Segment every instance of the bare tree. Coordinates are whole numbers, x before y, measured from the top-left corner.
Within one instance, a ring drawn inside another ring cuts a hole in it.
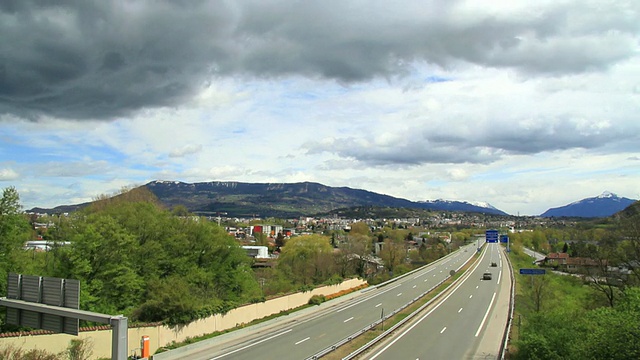
[[[640,284],[640,213],[632,213],[629,217],[621,219],[619,223],[620,235],[620,250],[619,254],[620,264],[627,271],[628,281],[629,284],[637,285]]]
[[[356,233],[357,234],[350,234],[346,237],[346,241],[342,242],[339,246],[339,251],[336,260],[341,276],[344,277],[348,274],[354,272],[360,276],[365,276],[366,260],[371,253],[371,241],[369,236]]]
[[[596,247],[590,247],[586,254],[588,257],[582,259],[583,263],[581,267],[581,272],[592,288],[598,292],[602,293],[605,297],[609,306],[613,307],[617,298],[622,295],[627,282],[621,277],[621,273],[616,265],[618,254],[618,242],[611,238],[600,241],[600,246]]]
[[[548,277],[544,275],[540,276],[530,275],[528,276],[532,276],[530,292],[533,309],[536,312],[540,312],[546,299],[547,299],[550,293],[548,286]]]

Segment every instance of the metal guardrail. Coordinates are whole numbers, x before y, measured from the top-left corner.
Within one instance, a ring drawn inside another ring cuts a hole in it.
[[[324,349],[308,358],[306,360],[312,360],[317,359],[335,350],[339,347],[347,343],[387,320],[417,301],[449,279],[449,276],[432,287],[428,290],[412,300],[401,307],[396,309],[382,318],[376,321],[371,324],[334,344],[331,346]],[[404,319],[382,334],[380,335],[384,335],[388,332],[396,329],[400,325],[404,324],[405,321],[411,318],[412,314]],[[417,310],[416,311],[422,310],[424,306],[428,305],[437,298],[434,298]],[[345,358],[350,360],[350,357]]]
[[[397,277],[388,280],[377,285],[366,288],[361,291],[362,293],[370,291],[384,286],[391,283],[395,282],[411,275],[422,270],[424,267],[436,265],[454,255],[457,250],[450,253],[428,264],[416,269],[412,270]]]
[[[305,360],[314,360],[326,355],[341,346],[349,342],[377,326],[422,298],[452,277],[450,275],[404,305],[391,313],[360,330],[332,345],[322,350],[308,358]],[[398,328],[404,324],[433,303],[435,301],[439,299],[441,295],[454,285],[456,284],[454,282],[440,293],[406,317],[365,345],[348,355],[342,359],[351,359],[360,354]],[[459,266],[455,271],[457,273],[466,263]],[[450,254],[438,260],[443,260],[449,256]],[[414,273],[417,271],[413,271],[407,274]],[[479,261],[479,257],[476,261]],[[393,280],[398,280],[398,278]]]
[[[499,355],[498,359],[503,360],[505,359],[505,355],[510,337],[510,333],[513,321],[513,317],[515,302],[515,279],[512,265],[509,256],[505,256],[505,257],[509,265],[511,281],[510,297],[509,310],[509,315],[506,328],[503,337],[503,341],[500,348]]]

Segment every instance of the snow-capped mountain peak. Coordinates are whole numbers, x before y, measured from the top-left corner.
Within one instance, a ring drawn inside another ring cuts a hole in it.
[[[477,211],[481,212],[487,210],[492,210],[491,213],[495,213],[506,214],[488,203],[484,202],[478,202],[447,200],[439,198],[441,199],[432,200],[418,201],[420,203],[427,205],[431,205],[436,206],[440,209],[453,210]]]
[[[636,201],[637,200],[620,197],[613,193],[605,190],[602,194],[596,197],[592,197],[573,202],[567,205],[555,208],[552,208],[540,215],[543,217],[608,217],[624,209]]]
[[[616,198],[617,196],[617,195],[613,193],[608,191],[604,191],[601,195],[598,196],[598,198]]]

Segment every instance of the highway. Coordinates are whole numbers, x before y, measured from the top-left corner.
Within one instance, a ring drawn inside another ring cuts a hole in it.
[[[466,246],[440,260],[402,278],[343,302],[336,302],[335,306],[330,305],[323,310],[299,321],[289,321],[280,326],[260,331],[252,331],[251,327],[239,330],[234,341],[217,340],[217,338],[206,340],[206,345],[200,345],[189,351],[175,351],[175,357],[163,353],[162,359],[212,360],[217,359],[305,359],[363,329],[390,312],[401,307],[449,276],[451,271],[460,269],[476,252],[476,243]]]
[[[527,248],[523,248],[523,249],[525,253],[526,254],[532,257],[533,257],[535,262],[543,260],[546,258],[546,255]]]
[[[376,346],[364,358],[371,360],[396,359],[474,359],[487,358],[496,359],[506,322],[506,312],[504,312],[504,300],[509,298],[510,280],[507,263],[503,255],[501,246],[497,244],[488,244],[478,265],[473,267],[465,278],[452,289],[438,304],[419,315],[411,322]],[[482,280],[483,273],[487,271],[492,273],[492,280]],[[489,266],[492,261],[497,263],[497,267]]]

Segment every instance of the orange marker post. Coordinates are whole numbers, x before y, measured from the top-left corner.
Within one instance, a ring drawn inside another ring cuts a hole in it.
[[[141,357],[144,358],[149,359],[150,357],[150,345],[149,336],[145,336],[142,336],[141,343]]]

